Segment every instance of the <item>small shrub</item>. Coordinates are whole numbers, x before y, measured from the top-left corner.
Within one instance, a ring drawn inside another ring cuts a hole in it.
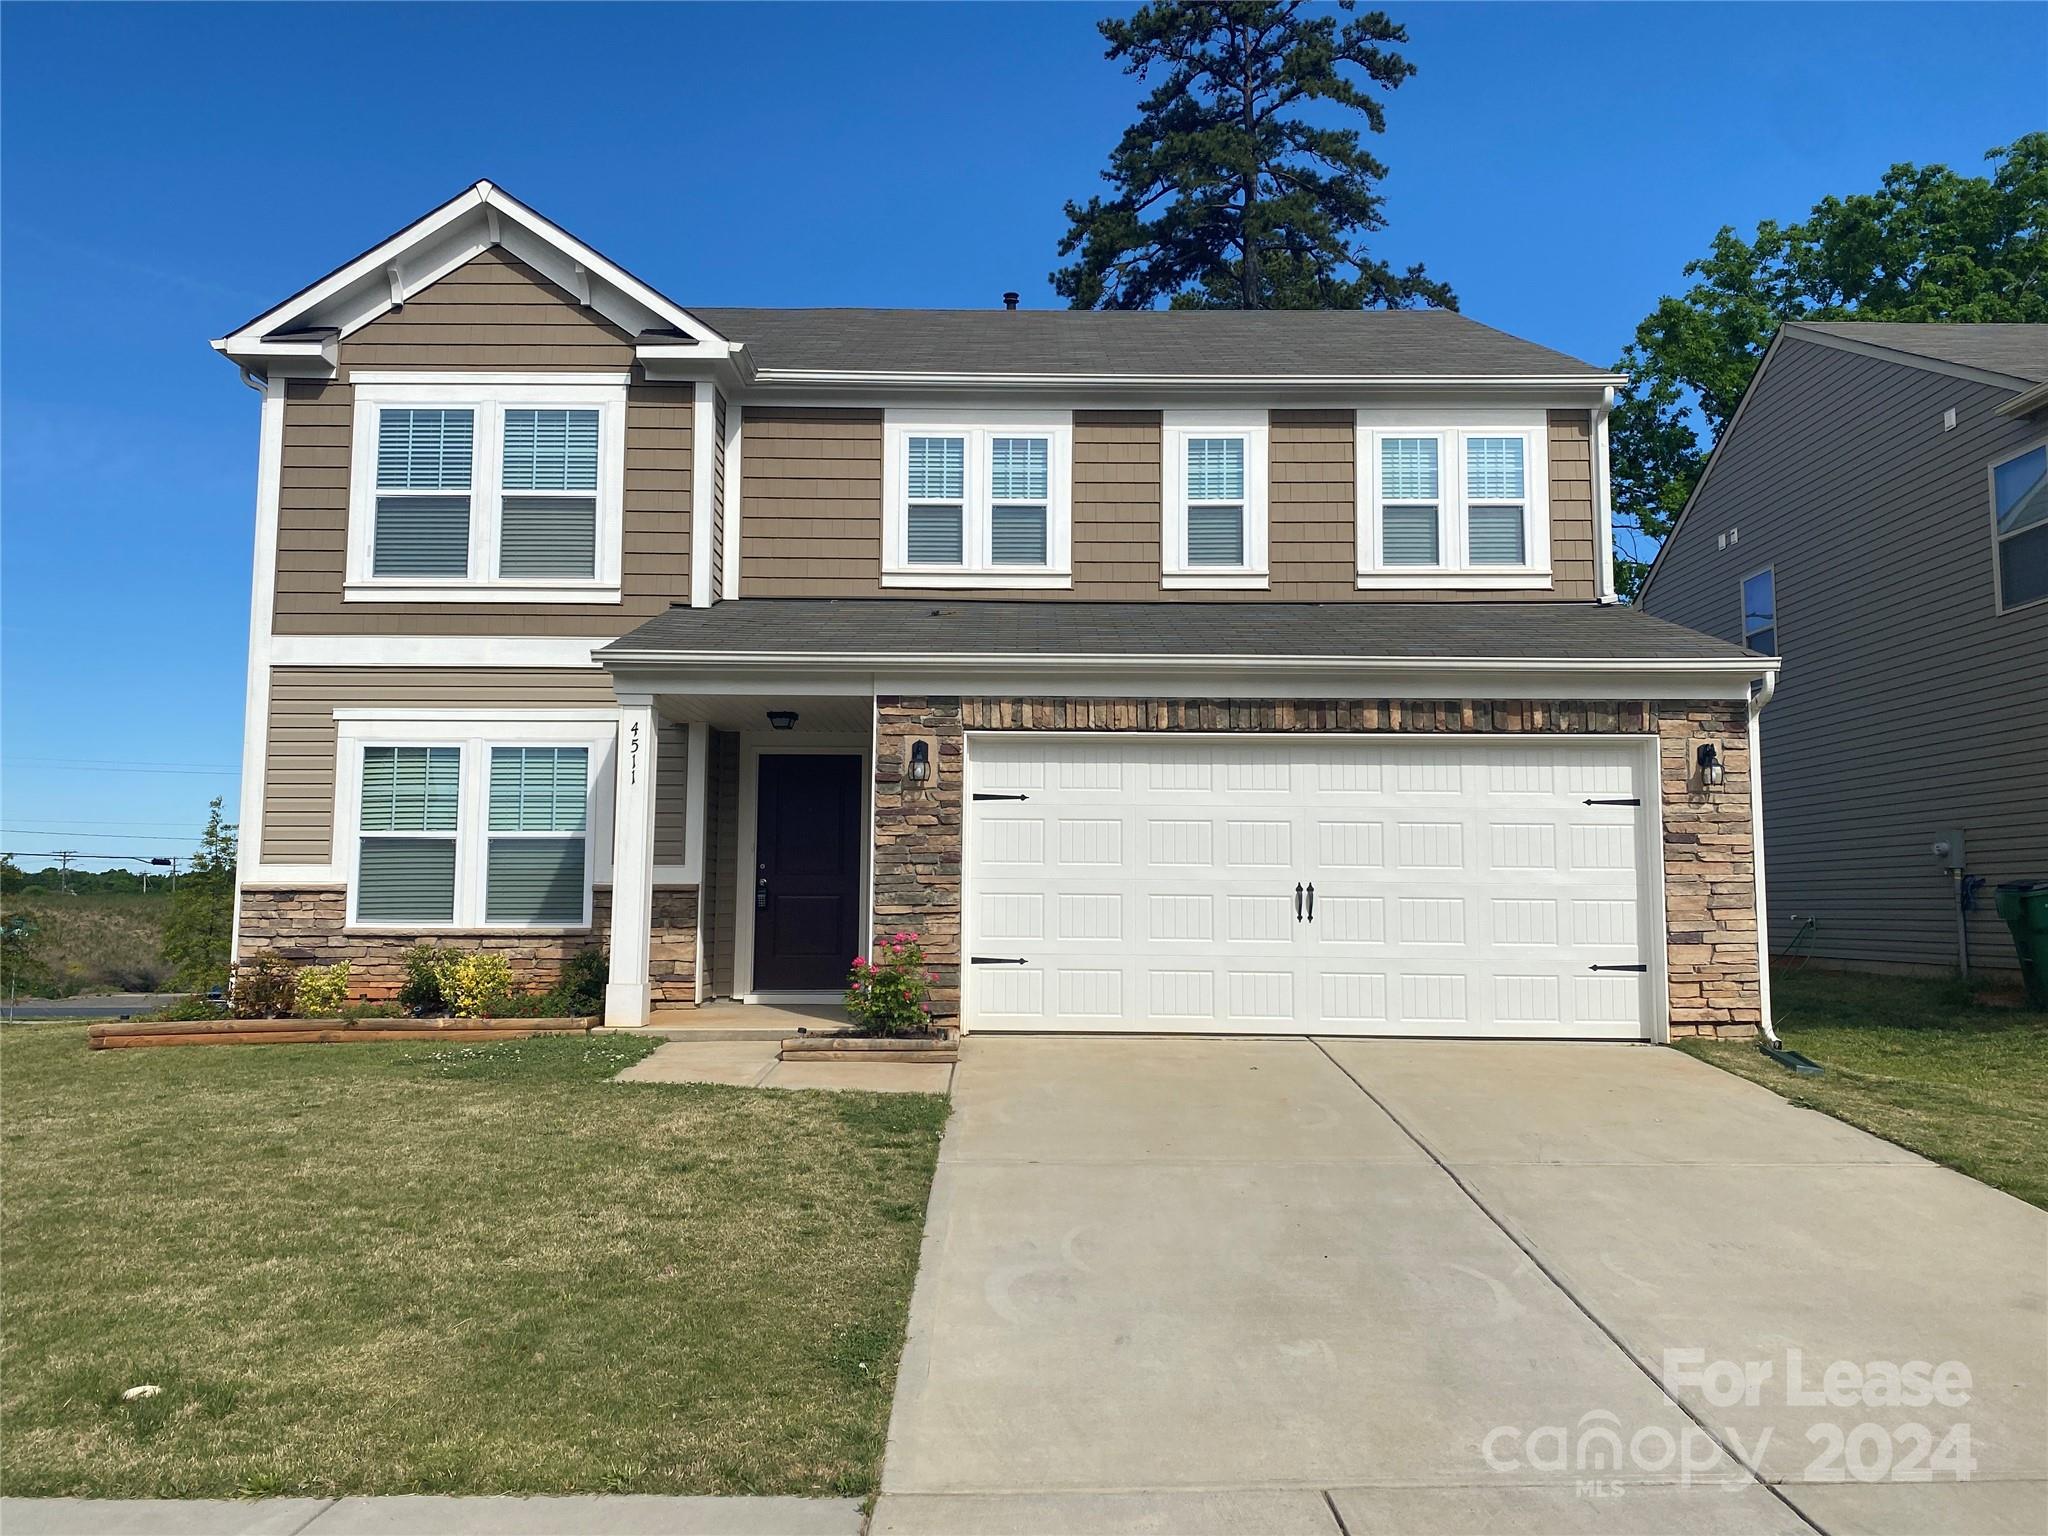
[[[446,1013],[450,1008],[443,990],[441,975],[442,967],[441,957],[447,953],[430,944],[421,943],[408,950],[404,958],[406,978],[397,995],[398,1005],[409,1014],[420,1016]]]
[[[559,1005],[558,1017],[578,1017],[599,1013],[603,1010],[605,988],[608,980],[608,960],[604,951],[594,949],[577,952],[564,965],[558,982],[551,995]]]
[[[845,998],[845,1006],[861,1033],[895,1035],[924,1031],[928,1026],[926,1004],[933,975],[927,971],[920,940],[906,931],[877,942],[875,958],[855,957]]]
[[[299,972],[295,985],[294,1002],[296,1015],[304,1018],[331,1017],[338,1015],[346,1005],[349,981],[349,961],[343,960],[330,965],[308,967]]]
[[[289,1016],[294,1003],[296,968],[287,958],[274,952],[264,952],[237,962],[232,969],[230,1003],[233,1016],[239,1018],[271,1018]]]
[[[403,1010],[396,1002],[362,1002],[344,1006],[339,1011],[339,1016],[350,1021],[397,1018],[403,1016]]]
[[[227,1017],[228,1008],[217,1000],[199,995],[191,995],[163,1007],[150,1017],[160,1022],[194,1022],[215,1020]]]
[[[471,952],[459,955],[443,979],[443,990],[452,1011],[458,1017],[498,1017],[512,1003],[513,979],[510,965],[504,955],[494,952]]]

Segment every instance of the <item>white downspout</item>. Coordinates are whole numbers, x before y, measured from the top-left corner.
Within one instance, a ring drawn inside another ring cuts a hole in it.
[[[1767,914],[1761,754],[1759,716],[1772,699],[1777,685],[1777,669],[1764,672],[1761,685],[1749,701],[1747,727],[1755,918],[1757,934],[1759,977],[1760,1027],[1765,1040],[1772,1048],[1783,1048],[1773,1024],[1770,966],[1770,943]]]
[[[1615,553],[1609,424],[1615,398],[1615,389],[1608,385],[1603,391],[1602,403],[1593,414],[1593,486],[1596,520],[1599,532],[1598,554],[1600,565],[1596,587],[1599,603],[1612,604],[1618,601],[1615,585],[1614,566]]]

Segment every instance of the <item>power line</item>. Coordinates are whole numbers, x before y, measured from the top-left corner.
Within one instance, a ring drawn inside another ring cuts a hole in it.
[[[181,776],[239,777],[240,768],[203,768],[157,765],[136,765],[122,766],[76,763],[45,763],[41,760],[32,760],[47,766],[57,767],[66,772],[94,772]]]
[[[15,754],[5,754],[0,760],[16,762],[31,762],[59,765],[137,766],[209,771],[239,771],[239,765],[209,765],[205,764],[148,762],[130,759],[91,759],[64,757],[49,757]]]
[[[84,840],[149,841],[168,841],[182,844],[195,841],[198,834],[182,835],[166,834],[74,831],[67,828],[47,826],[37,827],[10,826],[0,830],[8,835],[23,836],[78,838]]]

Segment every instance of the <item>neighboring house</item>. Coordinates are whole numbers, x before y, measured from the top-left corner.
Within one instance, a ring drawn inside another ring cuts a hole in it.
[[[1046,313],[682,308],[490,184],[481,183],[214,345],[263,393],[238,945],[350,962],[359,989],[389,995],[405,948],[425,937],[500,950],[535,983],[576,949],[609,947],[608,1020],[628,1026],[704,1000],[833,998],[873,934],[922,934],[937,977],[936,1010],[978,1028],[1643,1038],[1755,1028],[1761,987],[1750,847],[1751,684],[1776,663],[1612,602],[1605,429],[1615,376],[1449,313]]]
[[[1770,753],[1764,793],[1771,942],[1776,948],[1855,968],[1953,972],[1959,961],[1957,862],[1977,897],[1966,919],[1971,967],[2017,969],[2011,938],[1977,882],[2048,876],[2048,324],[1789,323],[1780,330],[1651,571],[1639,603],[1647,613],[1785,657],[1784,683],[1761,722]]]

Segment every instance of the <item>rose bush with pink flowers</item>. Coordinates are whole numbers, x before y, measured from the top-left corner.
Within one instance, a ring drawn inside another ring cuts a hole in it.
[[[892,1035],[921,1032],[929,1028],[926,1007],[930,985],[937,975],[928,971],[919,938],[905,930],[877,941],[873,958],[857,955],[852,963],[845,1000],[846,1009],[862,1033]]]

